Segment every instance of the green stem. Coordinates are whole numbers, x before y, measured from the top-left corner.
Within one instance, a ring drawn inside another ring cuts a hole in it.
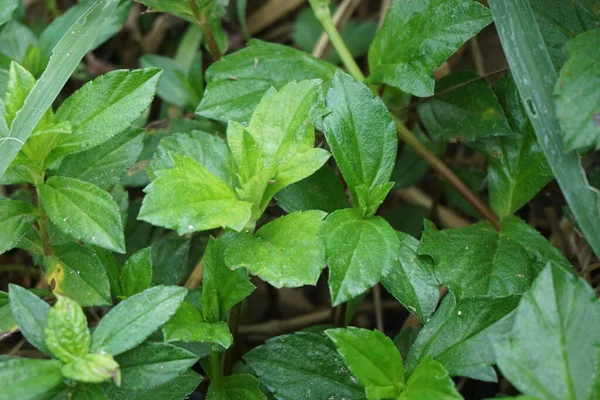
[[[229,327],[234,340],[233,344],[226,352],[224,356],[224,375],[226,376],[230,375],[233,369],[233,359],[237,340],[238,332],[241,310],[241,301],[231,308],[229,319]]]
[[[210,367],[211,371],[210,373],[210,377],[212,384],[218,387],[221,387],[221,370],[220,365],[221,357],[219,352],[215,349],[212,349],[210,356]]]
[[[48,217],[45,210],[40,194],[39,188],[36,187],[37,198],[38,202],[38,208],[40,212],[41,216],[38,220],[38,225],[43,246],[44,256],[52,256],[53,254],[50,242],[49,233],[49,226]]]
[[[219,49],[218,45],[214,36],[208,15],[208,7],[204,7],[204,8],[201,12],[197,5],[195,0],[188,0],[188,3],[194,15],[195,22],[199,26],[201,30],[203,35],[203,39],[207,46],[208,50],[212,57],[213,61],[217,61],[221,59],[222,55]]]
[[[437,172],[463,196],[479,213],[483,217],[487,219],[494,225],[496,229],[500,229],[498,218],[491,209],[456,176],[438,157],[419,141],[409,129],[397,118],[392,113],[392,117],[396,125],[398,137],[401,139],[418,154]],[[309,0],[315,14],[336,50],[349,73],[357,80],[363,82],[366,78],[353,58],[334,24],[326,1],[320,0]],[[377,96],[377,90],[373,91]]]

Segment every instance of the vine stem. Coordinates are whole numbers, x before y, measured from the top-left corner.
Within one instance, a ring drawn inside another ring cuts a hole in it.
[[[217,350],[213,349],[210,354],[210,365],[211,371],[210,378],[213,384],[217,387],[221,387],[221,375],[220,360],[221,358],[219,353]]]
[[[194,15],[195,22],[199,26],[201,30],[203,35],[203,39],[207,46],[208,50],[211,55],[213,62],[221,59],[222,55],[220,51],[212,30],[208,16],[208,7],[203,8],[201,12],[194,0],[188,0],[188,3]]]
[[[391,114],[396,125],[398,137],[401,139],[419,155],[477,210],[480,215],[490,221],[498,231],[500,229],[499,220],[492,210],[455,175],[450,168],[446,165],[432,152],[417,139],[414,135],[398,118]],[[327,5],[328,1],[318,0],[309,0],[315,14],[339,55],[344,65],[350,74],[357,80],[363,82],[366,78],[362,71],[350,53],[333,22],[330,11]]]

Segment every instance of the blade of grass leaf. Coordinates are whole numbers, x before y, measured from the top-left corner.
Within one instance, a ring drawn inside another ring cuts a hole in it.
[[[103,24],[119,4],[119,0],[97,0],[90,7],[68,30],[54,48],[47,67],[39,79],[13,122],[8,136],[0,139],[0,177],[3,176],[9,166],[34,129],[38,122],[46,112],[94,41]]]
[[[554,107],[553,89],[557,79],[557,74],[536,21],[529,1],[517,0],[489,0],[490,6],[500,36],[501,42],[523,102],[534,127],[539,144],[543,150],[554,175],[585,237],[596,255],[600,257],[600,215],[598,191],[589,185],[577,152],[564,152],[562,142],[561,131]]]

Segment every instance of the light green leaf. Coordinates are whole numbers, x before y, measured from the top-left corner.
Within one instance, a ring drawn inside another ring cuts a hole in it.
[[[442,0],[412,1],[394,0],[388,11],[383,24],[369,50],[369,63],[371,75],[368,79],[368,84],[379,84],[384,83],[420,97],[430,96],[434,94],[433,70],[459,49],[461,45],[490,23],[492,19],[488,9],[475,0]]]
[[[490,206],[501,219],[510,215],[522,207],[550,181],[553,177],[541,147],[537,143],[536,136],[520,98],[512,75],[508,72],[494,88],[495,92],[513,131],[513,135],[494,138],[487,138],[473,143],[473,147],[484,154],[488,160],[488,183],[490,195]]]
[[[470,141],[487,137],[498,136],[512,136],[513,132],[499,102],[488,81],[484,79],[473,81],[479,76],[473,71],[460,71],[440,79],[435,85],[437,96],[422,103],[418,106],[419,115],[429,134],[434,139]],[[452,88],[460,84],[464,85],[457,88]],[[439,93],[450,89],[448,93]]]
[[[0,52],[19,63],[22,63],[29,47],[37,45],[37,39],[34,33],[27,26],[22,24],[15,20],[12,20],[5,25],[0,32]]]
[[[555,261],[567,270],[571,268],[567,260],[538,232],[517,217],[509,217],[502,221],[500,232],[496,231],[490,222],[484,221],[467,227],[437,231],[431,223],[427,222],[417,254],[432,256],[434,263],[434,272],[440,283],[447,285],[459,299],[479,295],[505,296],[524,293],[549,260]]]
[[[358,186],[365,185],[370,192],[378,185],[388,183],[396,159],[397,145],[396,128],[383,102],[377,97],[364,85],[339,69],[334,76],[332,86],[327,95],[327,107],[333,112],[325,117],[324,122],[326,139],[331,148],[335,159],[346,182],[350,188],[357,204],[356,190]]]
[[[366,185],[357,186],[355,189],[358,206],[357,208],[361,211],[363,217],[367,218],[375,215],[379,207],[383,202],[394,185],[394,182],[389,182],[383,183],[370,188]]]
[[[226,57],[210,66],[206,73],[207,87],[202,101],[196,110],[196,114],[209,118],[225,121],[232,120],[242,122],[249,122],[253,111],[263,96],[271,87],[280,88],[289,82],[296,80],[317,79],[323,80],[323,90],[326,90],[335,70],[334,66],[293,48],[272,43],[268,43],[257,40],[251,40],[248,46],[241,50]]]
[[[56,117],[59,122],[70,121],[72,128],[72,135],[62,135],[53,154],[60,156],[85,150],[105,142],[112,137],[130,127],[142,114],[148,107],[153,99],[162,73],[158,67],[138,70],[118,70],[107,73],[86,84],[66,100],[59,108],[56,113]]]
[[[267,400],[267,398],[260,389],[260,381],[255,377],[251,375],[241,374],[236,374],[224,378],[221,383],[220,387],[214,384],[210,386],[206,399],[209,400],[229,400],[233,399],[256,400]]]
[[[235,305],[251,294],[256,287],[250,283],[247,270],[242,269],[230,270],[225,263],[224,258],[226,249],[234,237],[230,234],[226,234],[217,240],[211,237],[207,245],[204,256],[203,269],[203,283],[201,299],[203,319],[210,322],[217,322],[225,319],[229,310]]]
[[[292,335],[285,335],[267,340],[266,344],[252,350],[244,355],[244,359],[256,373],[261,381],[273,394],[277,399],[303,400],[307,398],[326,399],[330,397],[352,399],[357,400],[366,399],[363,388],[349,372],[342,357],[338,354],[333,343],[323,335],[304,332],[300,332]]]
[[[122,223],[118,207],[110,194],[94,185],[80,180],[64,177],[51,177],[42,185],[38,186],[41,200],[51,222],[63,232],[87,243],[121,253],[125,253],[125,244]]]
[[[263,226],[253,235],[245,232],[237,234],[227,247],[225,253],[225,263],[232,268],[244,267],[254,274],[277,288],[286,287],[300,287],[306,285],[315,285],[325,265],[325,255],[322,241],[318,234],[322,221],[327,213],[320,211],[306,211],[292,213],[277,219]]]
[[[236,186],[237,182],[235,163],[226,142],[222,139],[216,136],[205,132],[195,130],[190,133],[179,133],[163,138],[160,143],[151,161],[148,166],[148,169],[154,176],[158,170],[169,168],[173,168],[174,164],[172,157],[170,153],[176,153],[193,158],[207,168],[211,173],[219,178],[232,188]]]
[[[9,284],[9,297],[12,314],[18,325],[21,332],[29,343],[44,353],[49,355],[51,354],[44,343],[43,336],[43,331],[46,325],[46,320],[48,312],[50,308],[47,303],[34,294],[18,285]]]
[[[329,269],[329,288],[333,306],[335,306],[347,301],[361,294],[381,280],[393,268],[397,267],[400,248],[400,242],[395,232],[383,218],[376,216],[364,220],[359,211],[352,209],[345,209],[334,212],[327,217],[322,225],[321,232],[325,247],[326,258]]]
[[[205,377],[192,371],[193,370],[189,370],[169,381],[151,389],[133,390],[121,389],[113,384],[105,384],[104,389],[110,399],[129,400],[181,400],[187,398],[200,384]]]
[[[188,19],[192,21],[194,20],[194,14],[187,0],[139,0],[139,2],[145,5],[153,12],[166,12],[178,16],[178,17]],[[198,0],[194,0],[199,7],[200,3]]]
[[[9,296],[7,293],[0,291],[0,338],[4,338],[9,336],[18,330],[18,326],[16,320],[13,315],[11,310]]]
[[[120,383],[120,373],[119,366],[110,354],[103,354],[88,354],[82,357],[78,358],[62,367],[61,371],[64,377],[82,382],[95,383],[100,383],[112,378],[116,383]]]
[[[135,295],[118,304],[104,317],[94,331],[92,336],[91,351],[98,352],[105,352],[115,356],[133,348],[142,342],[171,318],[183,300],[187,292],[186,288],[171,286],[156,286]]]
[[[319,210],[330,212],[349,207],[349,203],[342,184],[332,168],[327,165],[323,165],[320,169],[310,176],[279,191],[275,196],[278,205],[287,212],[290,213],[297,211]]]
[[[0,381],[2,381],[2,390],[0,393],[0,400],[33,400],[44,394],[59,385],[63,379],[60,368],[61,364],[55,360],[46,360],[19,358],[6,358],[0,361]]]
[[[401,400],[442,400],[463,399],[455,387],[453,382],[447,371],[442,364],[434,360],[431,356],[427,356],[419,364],[406,383],[406,390],[396,399]]]
[[[0,225],[0,254],[1,254],[15,247],[19,241],[27,232],[32,226],[39,216],[37,208],[30,204],[25,202],[0,198],[0,221],[3,221]]]
[[[149,247],[138,251],[129,258],[122,268],[120,282],[121,284],[122,294],[125,298],[130,297],[147,289],[151,286],[153,269],[151,248]]]
[[[56,295],[57,301],[54,305],[48,312],[46,320],[46,326],[44,330],[44,343],[54,356],[64,362],[68,363],[73,361],[88,354],[91,340],[91,336],[88,329],[87,319],[80,305],[75,301],[60,295]]]
[[[600,379],[600,339],[598,333],[600,322],[600,302],[593,290],[583,279],[579,278],[550,262],[523,297],[516,311],[515,321],[510,331],[500,336],[491,336],[499,368],[507,379],[522,392],[536,397],[551,400],[597,399],[598,393],[598,383]]]
[[[192,86],[187,77],[187,70],[175,60],[167,57],[156,55],[146,55],[140,58],[140,65],[145,68],[155,67],[163,70],[163,76],[157,90],[157,95],[167,102],[180,107],[186,107],[195,108],[201,100],[201,93],[197,93]]]
[[[389,293],[391,294],[422,322],[426,322],[436,309],[439,297],[439,284],[435,276],[431,263],[428,258],[417,254],[417,249],[419,242],[411,236],[402,232],[396,232],[400,240],[400,248],[397,256],[399,261],[389,271],[383,278],[381,282]]]
[[[510,312],[518,305],[519,296],[499,297],[483,296],[467,298],[458,302],[452,293],[444,298],[436,312],[420,332],[407,357],[405,366],[407,373],[411,374],[423,360],[430,356],[443,365],[449,372],[451,376],[464,376],[474,379],[491,382],[495,382],[497,378],[493,365],[495,361],[493,349],[487,335],[494,333],[503,332],[510,328],[512,321]]]
[[[203,318],[201,313],[191,304],[183,302],[177,311],[169,321],[164,325],[162,330],[166,341],[197,342],[219,344],[225,348],[229,348],[233,342],[233,338],[226,323],[221,321],[215,322],[206,322]]]
[[[157,178],[143,190],[147,193],[138,218],[152,224],[178,230],[179,234],[205,230],[221,227],[229,227],[236,230],[244,229],[250,218],[252,204],[244,201],[240,201],[232,189],[224,182],[213,174],[204,166],[192,158],[172,152],[173,168],[156,171]]]
[[[106,189],[113,187],[119,180],[136,161],[142,149],[143,129],[127,129],[103,143],[88,150],[66,156],[55,173],[56,175],[74,178],[91,183],[101,188]]]
[[[581,34],[567,43],[565,50],[569,58],[561,70],[554,91],[555,98],[556,114],[563,132],[564,150],[568,151],[584,149],[593,146],[600,149],[600,67],[596,64],[600,56],[600,28]]]
[[[92,44],[103,24],[119,4],[119,0],[96,0],[68,30],[53,49],[53,52],[47,67],[30,93],[23,107],[13,122],[8,139],[3,140],[0,144],[0,177],[2,177],[38,123],[50,107],[62,88]]]
[[[395,398],[403,388],[405,380],[402,360],[399,353],[391,339],[377,330],[373,331],[353,327],[325,330],[326,335],[333,341],[352,373],[365,388],[368,399],[378,399]]]
[[[82,306],[111,305],[110,284],[105,266],[101,257],[91,248],[71,242],[65,244],[53,246],[54,256],[45,258],[45,269],[47,282],[54,293],[62,294],[75,300]]]
[[[11,20],[12,15],[14,11],[19,5],[19,0],[0,0],[0,26]]]
[[[138,390],[149,389],[163,384],[174,379],[183,372],[195,364],[198,359],[193,353],[178,347],[165,343],[144,343],[139,346],[131,350],[116,357],[116,361],[120,365],[122,381],[121,388],[131,390]]]

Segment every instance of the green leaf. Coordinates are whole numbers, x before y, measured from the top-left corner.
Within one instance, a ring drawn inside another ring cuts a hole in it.
[[[203,376],[189,370],[169,381],[151,389],[135,390],[120,389],[113,384],[105,384],[104,389],[111,400],[181,400],[187,398],[199,385],[203,380]]]
[[[490,206],[501,219],[510,215],[522,207],[548,183],[553,177],[541,147],[537,143],[536,136],[522,103],[513,78],[509,71],[494,88],[495,92],[513,131],[513,135],[494,138],[486,138],[472,144],[476,149],[484,154],[488,160],[488,183],[490,195]]]
[[[534,128],[538,142],[549,162],[550,167],[579,225],[580,229],[596,255],[600,255],[600,211],[598,205],[599,198],[597,190],[589,186],[578,155],[574,152],[564,153],[562,135],[553,104],[553,87],[557,79],[556,72],[544,43],[544,39],[537,25],[530,4],[513,0],[489,1],[501,41],[521,97]]]
[[[108,400],[107,396],[98,384],[90,384],[78,382],[75,387],[69,400]]]
[[[122,295],[127,298],[150,288],[152,281],[153,266],[152,261],[152,252],[150,247],[138,251],[130,257],[124,265],[121,274],[120,284],[121,282]]]
[[[1,53],[18,62],[22,63],[29,47],[37,45],[37,39],[34,33],[26,25],[22,24],[15,20],[12,20],[5,25],[0,33],[0,53]]]
[[[195,108],[200,101],[201,95],[195,91],[187,77],[187,70],[175,60],[167,57],[156,55],[146,55],[140,58],[140,65],[145,68],[155,67],[163,70],[163,76],[157,90],[157,95],[167,102],[180,107],[186,107]]]
[[[348,208],[349,204],[342,184],[332,168],[327,165],[324,165],[312,175],[279,191],[275,196],[278,205],[287,212],[290,213],[297,211],[320,210],[327,212],[332,212],[339,209]]]
[[[80,180],[64,177],[51,177],[42,185],[38,186],[41,200],[51,222],[63,232],[87,243],[121,253],[125,253],[125,244],[122,223],[118,207],[110,194],[94,185]]]
[[[225,263],[232,268],[244,267],[254,274],[277,288],[286,287],[300,287],[306,285],[315,285],[325,265],[325,258],[322,240],[318,234],[322,221],[326,215],[324,211],[311,211],[297,212],[278,218],[262,227],[253,235],[245,232],[237,234],[233,240],[228,245],[225,252]]]
[[[6,358],[0,361],[0,379],[2,382],[2,391],[0,395],[1,400],[17,399],[22,400],[33,400],[44,394],[59,385],[63,379],[60,368],[60,362],[53,360],[46,360],[19,358]]]
[[[475,80],[479,75],[473,71],[460,71],[442,78],[436,84],[437,96],[419,105],[418,109],[419,115],[429,134],[433,139],[471,141],[487,137],[500,136],[512,136],[513,132],[500,104],[489,83],[486,79]],[[464,85],[457,88],[452,88],[460,84]],[[445,90],[451,90],[445,94]]]
[[[191,304],[183,302],[177,311],[173,316],[163,327],[163,334],[166,341],[196,342],[211,343],[219,344],[225,348],[229,348],[233,342],[233,338],[226,323],[221,321],[215,322],[206,322],[203,318],[201,313]]]
[[[489,10],[478,2],[473,0],[444,0],[410,1],[394,0],[389,8],[382,27],[375,38],[369,51],[369,66],[372,74],[368,79],[368,84],[380,84],[384,83],[420,97],[430,96],[434,94],[434,81],[432,77],[433,70],[459,49],[461,45],[471,38],[492,21]]]
[[[333,306],[335,306],[347,301],[361,294],[381,280],[393,268],[397,267],[400,248],[400,242],[395,232],[383,218],[375,216],[364,220],[359,211],[352,209],[338,210],[328,216],[322,225],[321,232],[325,247],[326,258],[329,269],[329,288]]]
[[[531,6],[542,37],[556,70],[560,69],[566,60],[566,57],[563,50],[565,43],[574,37],[588,30],[596,28],[600,26],[600,14],[598,11],[598,5],[596,0],[574,0],[567,2],[560,0],[528,0]]]
[[[419,364],[406,383],[406,390],[396,399],[401,400],[440,400],[463,399],[455,387],[453,382],[447,371],[442,364],[434,360],[431,356],[427,356]]]
[[[59,176],[69,177],[88,182],[93,184],[101,188],[106,189],[113,187],[119,180],[136,161],[142,149],[143,129],[127,129],[103,143],[88,150],[67,156],[64,158],[55,174]]]
[[[110,354],[103,354],[88,354],[82,357],[78,358],[62,367],[61,371],[64,377],[78,381],[92,383],[100,383],[113,378],[115,382],[120,383],[120,373],[119,366]]]
[[[68,98],[59,108],[56,113],[56,117],[59,122],[70,121],[72,128],[72,135],[62,135],[57,147],[54,151],[55,155],[59,156],[88,149],[104,142],[128,128],[139,118],[152,102],[162,73],[158,67],[138,70],[122,70],[112,71],[89,82]]]
[[[19,0],[0,0],[0,26],[7,22],[11,20],[13,12],[17,8],[19,4]]]
[[[23,107],[13,122],[8,138],[0,143],[0,177],[2,177],[38,123],[50,107],[62,88],[92,44],[103,24],[119,4],[119,0],[96,0],[68,30],[55,46],[47,67],[30,93]]]
[[[22,238],[32,226],[39,216],[37,208],[26,202],[12,200],[0,198],[0,221],[3,221],[0,225],[0,254],[1,254],[15,247]]]
[[[230,270],[225,263],[224,258],[226,249],[233,238],[230,234],[226,234],[218,240],[211,237],[208,243],[204,254],[203,271],[203,283],[201,299],[202,306],[202,315],[204,320],[211,322],[221,321],[225,319],[229,310],[235,305],[251,294],[256,287],[250,282],[247,271],[243,269]]]
[[[556,114],[563,132],[564,151],[578,150],[593,146],[600,149],[600,90],[597,84],[591,83],[600,81],[600,69],[596,63],[600,55],[600,28],[581,34],[567,43],[565,50],[569,58],[561,70],[554,92],[555,98]]]
[[[476,210],[447,180],[440,178],[443,190],[443,195],[447,203],[447,205],[458,210],[464,214],[473,218],[479,219],[480,215]],[[478,169],[461,167],[451,168],[455,175],[474,193],[478,194],[485,185],[486,173]]]
[[[366,185],[361,185],[355,188],[356,198],[358,205],[358,209],[362,212],[363,217],[367,218],[375,215],[379,207],[383,202],[394,185],[394,182],[386,182],[388,183],[379,184],[371,188]]]
[[[232,120],[242,122],[249,122],[253,111],[263,96],[271,87],[280,88],[289,82],[296,80],[317,79],[323,80],[323,90],[326,90],[335,70],[334,66],[293,48],[272,43],[268,43],[257,40],[251,40],[248,46],[241,50],[225,57],[221,60],[211,65],[206,72],[207,87],[202,101],[196,110],[196,114],[204,117],[226,121]]]
[[[439,299],[439,284],[435,276],[431,263],[427,257],[419,256],[416,251],[419,243],[416,239],[409,235],[401,232],[396,232],[400,241],[400,248],[397,256],[399,261],[383,278],[381,282],[389,293],[391,294],[422,322],[427,321],[435,310]]]
[[[45,269],[47,281],[54,293],[62,294],[75,300],[82,306],[111,305],[110,284],[108,274],[103,260],[94,249],[71,242],[65,244],[53,246],[54,256],[45,258]]]
[[[509,217],[501,222],[501,232],[496,231],[490,222],[484,221],[467,227],[437,231],[431,223],[427,223],[418,250],[418,254],[431,256],[434,261],[434,271],[440,283],[446,284],[459,299],[478,295],[504,296],[524,293],[549,260],[555,261],[567,270],[571,268],[567,260],[538,232],[517,217]]]
[[[0,291],[0,338],[4,338],[10,335],[18,330],[18,326],[16,320],[13,315],[11,310],[9,296],[7,293]]]
[[[183,300],[187,292],[186,288],[171,286],[156,286],[135,295],[118,304],[102,319],[92,334],[91,352],[105,352],[115,356],[133,348],[142,342],[171,318]]]
[[[356,204],[356,190],[358,186],[365,185],[370,192],[378,185],[388,183],[396,159],[397,147],[396,129],[387,109],[381,99],[377,97],[363,84],[354,80],[351,76],[339,70],[334,75],[332,86],[327,95],[327,107],[333,112],[325,117],[324,122],[326,139],[332,150],[335,159],[345,180],[352,192]]]
[[[598,328],[600,324],[600,303],[593,289],[583,280],[550,262],[523,297],[517,309],[514,323],[511,330],[502,336],[491,336],[499,368],[515,387],[526,394],[545,399],[596,399],[598,394],[600,355]]]
[[[399,353],[391,339],[377,330],[373,331],[353,327],[325,330],[326,335],[333,341],[352,373],[365,388],[368,399],[376,399],[395,398],[403,388],[405,380],[402,360]]]
[[[185,267],[188,260],[188,255],[191,243],[189,238],[181,237],[168,237],[152,244],[152,264],[153,268],[152,279],[152,285],[175,285],[178,281],[182,271]]]
[[[205,132],[195,130],[190,133],[175,134],[162,139],[147,169],[154,175],[156,175],[156,171],[168,168],[173,168],[174,164],[171,153],[176,153],[193,158],[207,168],[211,173],[219,178],[223,181],[230,187],[234,187],[237,183],[236,170],[235,163],[226,142],[222,139],[216,136]]]
[[[122,381],[121,388],[131,390],[138,390],[149,389],[163,384],[174,379],[195,364],[198,359],[193,353],[178,347],[165,343],[144,343],[139,346],[125,353],[119,355],[116,360],[120,366]]]
[[[279,399],[302,400],[307,398],[326,399],[332,396],[336,398],[359,399],[366,399],[363,389],[349,372],[342,357],[338,354],[333,343],[323,335],[304,332],[300,332],[292,335],[285,335],[267,340],[266,344],[252,350],[244,355],[244,360],[249,364],[259,377],[261,382]]]
[[[51,354],[44,343],[43,336],[43,332],[46,325],[47,314],[50,308],[47,303],[31,292],[17,285],[9,284],[9,297],[12,314],[17,323],[22,334],[30,344],[46,354]]]
[[[152,12],[166,12],[177,16],[185,19],[194,20],[194,14],[187,0],[139,0],[139,3],[146,5]],[[194,0],[197,6],[201,5],[198,0]]]
[[[437,311],[420,332],[406,359],[406,371],[410,374],[417,368],[418,364],[430,356],[443,365],[449,372],[451,376],[464,376],[483,381],[495,382],[497,378],[493,365],[495,361],[494,352],[487,335],[495,333],[503,332],[510,328],[512,321],[510,312],[518,305],[519,296],[500,297],[482,296],[468,298],[458,302],[453,294],[448,294],[441,303]]]
[[[233,399],[256,400],[267,400],[267,398],[260,389],[260,381],[252,375],[240,374],[235,375],[227,376],[222,380],[220,388],[216,385],[212,384],[209,389],[206,399],[209,400],[228,400]]]
[[[88,354],[91,340],[91,336],[88,329],[87,319],[80,305],[75,301],[60,295],[56,295],[57,301],[54,305],[48,312],[46,320],[46,326],[44,330],[44,343],[54,356],[64,362],[68,363],[73,361]]]
[[[409,146],[404,146],[398,155],[396,164],[392,172],[391,180],[395,182],[394,189],[403,189],[418,184],[428,171],[430,167],[428,163]],[[439,156],[439,148],[436,149],[435,143],[428,138],[422,131],[419,125],[415,125],[412,129],[412,132],[423,145]]]
[[[157,178],[143,190],[147,193],[144,199],[139,215],[139,219],[156,225],[174,229],[180,234],[211,229],[221,227],[229,227],[236,230],[244,229],[250,218],[252,204],[244,201],[240,201],[234,191],[224,182],[213,174],[204,166],[192,158],[171,152],[174,168],[156,171]]]

